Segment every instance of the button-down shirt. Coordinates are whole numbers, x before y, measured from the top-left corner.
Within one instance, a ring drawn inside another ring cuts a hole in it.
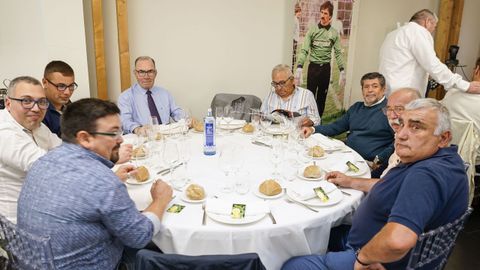
[[[332,50],[333,49],[338,67],[340,70],[344,70],[344,62],[342,56],[341,50],[340,37],[338,33],[334,28],[329,25],[324,27],[319,24],[311,27],[308,31],[305,37],[303,42],[302,47],[298,56],[298,66],[303,66],[306,60],[308,55],[310,54],[310,62],[318,64],[323,64],[331,62],[331,58]]]
[[[61,135],[60,122],[62,113],[61,111],[57,111],[54,105],[50,102],[50,103],[45,116],[42,122],[49,128],[52,133],[55,133],[60,139]],[[63,110],[63,105],[62,108]]]
[[[0,213],[12,222],[16,224],[17,216],[17,200],[27,172],[35,161],[49,150],[61,144],[61,140],[54,134],[43,124],[32,132],[26,129],[17,122],[6,109],[0,111],[0,207]]]
[[[151,123],[151,115],[148,104],[146,89],[143,89],[137,82],[133,86],[125,91],[119,96],[118,103],[121,113],[121,118],[124,131],[128,133],[133,132],[134,128]],[[183,110],[177,106],[172,95],[165,89],[155,85],[151,90],[153,98],[161,119],[162,124],[166,124],[170,123],[170,116],[174,121],[178,121],[183,116]]]
[[[153,213],[141,214],[135,207],[134,203],[128,195],[126,187],[111,170],[112,162],[76,144],[65,143],[43,156],[34,164],[28,173],[18,202],[18,226],[37,235],[50,236],[55,265],[57,269],[114,269],[120,260],[124,247],[141,248],[150,242],[152,237],[159,229],[159,220]]]
[[[424,27],[414,22],[409,23],[389,33],[386,37],[380,51],[380,59],[379,72],[385,76],[387,89],[387,97],[393,91],[405,87],[409,87],[419,90],[423,97],[425,96],[428,78],[428,74],[447,89],[454,87],[460,88],[463,92],[469,88],[469,83],[463,80],[461,76],[453,73],[438,59],[434,50],[433,38],[429,31]]]
[[[283,100],[273,89],[262,102],[261,111],[268,114],[277,109],[281,109],[286,110],[293,112],[298,112],[302,114],[306,108],[308,117],[313,121],[315,125],[320,125],[320,118],[318,110],[315,99],[312,92],[306,89],[300,87],[296,87],[291,96],[288,97],[287,100]]]

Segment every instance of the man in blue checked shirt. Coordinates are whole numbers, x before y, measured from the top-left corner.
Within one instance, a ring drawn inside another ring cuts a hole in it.
[[[122,262],[132,270],[135,250],[145,247],[162,227],[160,222],[166,207],[172,196],[172,188],[160,180],[154,183],[151,189],[152,202],[141,214],[136,208],[129,196],[126,187],[111,169],[119,157],[118,152],[122,140],[122,130],[118,107],[112,102],[89,98],[77,101],[69,105],[63,113],[61,127],[63,144],[39,159],[28,172],[19,200],[18,211],[18,227],[38,235],[50,236],[56,269],[115,269]]]

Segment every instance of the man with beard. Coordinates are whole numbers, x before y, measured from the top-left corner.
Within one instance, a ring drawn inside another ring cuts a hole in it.
[[[118,151],[123,139],[118,107],[113,103],[96,99],[83,99],[68,105],[62,116],[62,138],[64,143],[38,160],[29,171],[19,198],[18,213],[18,227],[29,232],[50,237],[56,269],[115,269],[121,260],[129,264],[134,249],[143,248],[161,228],[160,220],[172,196],[172,189],[161,180],[156,181],[151,188],[152,203],[141,213],[136,209],[134,202],[130,199],[125,186],[110,169],[119,158]]]
[[[49,103],[42,88],[41,84],[37,79],[26,76],[13,79],[9,84],[6,102],[6,108],[0,112],[0,213],[12,222],[16,224],[17,216],[17,200],[20,192],[27,172],[35,161],[51,149],[61,144],[61,140],[54,134],[41,122],[49,105]]]
[[[154,85],[157,72],[155,65],[155,61],[150,57],[146,56],[140,56],[135,61],[135,65],[134,74],[138,82],[130,88],[126,90],[119,96],[118,103],[121,113],[121,117],[123,128],[126,133],[131,133],[140,134],[145,133],[145,125],[151,124],[152,117],[156,117],[160,124],[169,124],[171,117],[174,121],[178,121],[184,114],[183,110],[175,104],[174,98],[165,88]]]
[[[302,71],[308,55],[310,63],[308,67],[307,84],[307,89],[313,92],[316,99],[319,114],[321,118],[324,111],[326,100],[330,79],[331,65],[330,66],[332,50],[334,51],[336,62],[340,71],[339,80],[340,87],[344,87],[345,79],[344,63],[341,50],[341,41],[338,32],[331,26],[331,22],[333,13],[333,5],[329,0],[320,6],[320,22],[316,25],[311,27],[305,36],[301,49],[298,55],[297,69],[295,75],[296,85],[302,85]]]
[[[324,125],[318,125],[314,127],[304,127],[302,131],[305,137],[309,137],[312,132],[320,133],[327,136],[335,136],[345,132],[349,132],[346,140],[346,144],[361,155],[366,161],[371,161],[370,166],[375,170],[371,173],[373,177],[380,177],[381,171],[376,169],[386,162],[393,152],[393,146],[394,134],[382,110],[387,105],[387,100],[384,94],[385,86],[385,79],[382,74],[375,72],[364,74],[361,79],[362,94],[364,101],[353,104],[342,117],[330,124]]]
[[[70,65],[62,61],[52,61],[45,66],[44,74],[44,78],[41,80],[46,93],[47,98],[50,104],[44,119],[43,122],[51,131],[61,137],[60,126],[60,117],[67,104],[70,103],[70,99],[74,91],[77,87],[75,80],[74,72]]]

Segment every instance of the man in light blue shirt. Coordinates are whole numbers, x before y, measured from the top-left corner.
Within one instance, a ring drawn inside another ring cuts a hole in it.
[[[126,187],[111,169],[119,157],[118,151],[123,139],[118,107],[111,102],[88,98],[77,101],[69,105],[63,113],[61,129],[63,144],[36,161],[28,172],[18,202],[17,224],[20,228],[37,235],[50,236],[51,244],[56,269],[115,269],[122,260],[130,266],[132,253],[123,251],[144,248],[161,228],[160,221],[166,208],[172,197],[172,188],[159,179],[151,187],[152,202],[141,214],[136,208],[134,203],[128,195]]]
[[[123,126],[123,130],[127,133],[140,133],[144,132],[143,126],[151,123],[152,116],[157,117],[160,124],[166,124],[170,123],[170,118],[177,122],[183,115],[183,110],[175,104],[174,98],[165,88],[158,86],[154,86],[157,71],[155,67],[155,62],[151,57],[145,56],[140,56],[135,61],[135,68],[134,72],[137,82],[130,88],[125,91],[119,96],[118,103],[121,113],[121,118]]]

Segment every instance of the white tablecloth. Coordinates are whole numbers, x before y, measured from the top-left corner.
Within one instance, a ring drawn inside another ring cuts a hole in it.
[[[181,199],[183,193],[175,189],[175,197],[170,204],[179,204],[187,206],[178,214],[165,213],[163,222],[165,229],[153,237],[153,241],[163,252],[190,255],[221,254],[234,254],[252,252],[257,253],[267,269],[280,269],[281,265],[292,256],[312,254],[321,254],[326,252],[331,227],[348,220],[361,201],[364,193],[351,189],[345,189],[352,196],[345,196],[341,202],[333,206],[325,207],[316,207],[318,214],[299,205],[287,202],[284,196],[274,200],[266,200],[277,223],[273,224],[268,215],[256,222],[250,224],[232,225],[217,222],[207,217],[206,225],[202,225],[203,212],[201,203],[194,204],[185,202]],[[188,168],[188,174],[192,182],[201,184],[205,189],[209,198],[215,196],[221,199],[253,202],[263,200],[252,193],[263,180],[272,178],[273,165],[270,160],[271,148],[250,143],[252,136],[237,132],[231,135],[217,137],[217,154],[213,156],[204,156],[202,143],[203,135],[190,132],[186,140],[189,146],[191,157]],[[236,157],[243,160],[242,171],[249,171],[250,192],[245,195],[234,193],[222,193],[221,189],[225,176],[218,166],[218,151],[229,144],[239,144],[241,151]],[[328,155],[326,159],[316,161],[317,165],[324,168],[334,167],[348,159],[354,161],[364,172],[361,177],[370,177],[370,171],[357,153],[336,151]],[[129,194],[141,211],[152,201],[149,191],[151,184],[143,185],[127,185]],[[150,167],[153,174],[160,169],[167,166],[161,162],[162,154],[145,160],[136,161]],[[169,175],[164,175],[162,179],[169,181]],[[285,162],[280,166],[289,166]],[[127,142],[132,139],[127,137]],[[291,183],[284,180],[285,184]]]

